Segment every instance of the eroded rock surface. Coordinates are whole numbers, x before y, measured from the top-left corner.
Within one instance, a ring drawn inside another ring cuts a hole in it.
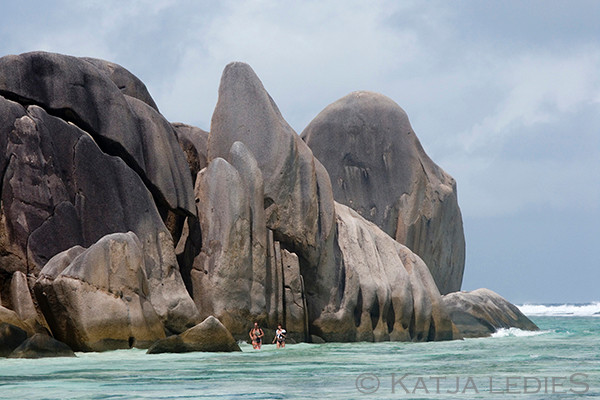
[[[192,179],[194,183],[198,172],[208,165],[207,157],[208,145],[208,137],[209,133],[199,128],[181,123],[172,123],[178,141],[186,156]]]
[[[285,242],[302,254],[311,264],[318,264],[321,251],[321,246],[331,234],[333,226],[333,198],[327,195],[331,191],[328,177],[306,145],[288,124],[254,72],[246,63],[231,63],[225,69],[221,79],[218,102],[212,118],[208,144],[208,157],[210,161],[218,157],[226,159],[234,142],[241,141],[253,155],[262,174],[264,185],[264,193],[267,227],[274,231],[276,240]]]
[[[389,235],[407,246],[425,261],[442,293],[460,290],[464,268],[465,246],[461,214],[457,202],[455,181],[427,156],[413,130],[406,114],[398,105],[386,96],[370,92],[354,92],[326,107],[302,132],[302,137],[327,170],[330,176],[335,200],[352,208],[365,218],[373,222]]]
[[[320,310],[314,307],[314,303],[309,300],[309,315],[313,316],[311,331],[327,341],[381,341],[388,340],[411,341],[446,340],[454,338],[452,324],[437,288],[424,262],[405,246],[395,241],[374,224],[366,220],[353,210],[341,204],[336,203],[337,242],[336,247],[336,261],[324,275],[332,277],[331,295],[329,303]]]
[[[516,328],[533,331],[540,329],[515,306],[496,293],[488,289],[478,289],[470,292],[457,292],[448,294],[443,297],[443,301],[447,308],[451,318],[460,333],[465,337],[481,337],[488,336],[502,328]]]
[[[147,278],[142,244],[133,232],[112,234],[104,237],[88,249],[83,251],[66,266],[62,259],[69,258],[68,252],[57,255],[41,272],[36,285],[36,295],[44,311],[55,337],[79,351],[99,351],[133,347],[147,347],[158,339],[166,337],[164,327],[150,300],[154,294]]]
[[[73,123],[93,136],[105,152],[121,157],[147,183],[160,205],[194,214],[191,182],[186,172],[184,157],[171,127],[154,108],[140,100],[151,112],[140,106],[131,106],[131,97],[123,94],[119,88],[102,69],[98,69],[93,63],[79,58],[54,53],[32,52],[19,55],[11,55],[0,58],[0,95],[25,105],[32,104],[39,105],[51,114]],[[152,113],[151,118],[142,118]]]

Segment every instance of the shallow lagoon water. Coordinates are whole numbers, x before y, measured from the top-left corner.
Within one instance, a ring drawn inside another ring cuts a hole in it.
[[[0,359],[0,399],[312,399],[380,399],[531,398],[535,399],[600,398],[600,319],[596,316],[532,316],[542,331],[533,333],[512,329],[499,331],[493,337],[458,341],[427,343],[340,343],[288,345],[285,349],[277,350],[274,345],[266,345],[259,352],[242,343],[242,353],[199,353],[147,355],[144,350],[135,349],[98,353],[77,353],[78,358],[54,358],[34,360]]]

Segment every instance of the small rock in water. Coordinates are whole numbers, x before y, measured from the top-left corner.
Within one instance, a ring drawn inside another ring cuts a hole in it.
[[[36,334],[26,340],[9,355],[9,358],[33,358],[56,357],[75,357],[74,353],[69,346],[49,336],[40,334]]]
[[[11,353],[22,343],[27,339],[27,332],[20,328],[14,325],[4,322],[0,324],[0,357],[7,357]]]

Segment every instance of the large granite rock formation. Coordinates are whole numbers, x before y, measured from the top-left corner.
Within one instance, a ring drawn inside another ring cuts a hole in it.
[[[221,78],[218,101],[212,118],[208,144],[208,157],[210,161],[218,157],[226,159],[234,142],[240,141],[248,148],[257,162],[264,181],[264,206],[266,213],[267,227],[274,231],[276,240],[286,243],[305,257],[309,264],[316,265],[319,261],[322,246],[330,235],[334,224],[333,198],[328,176],[305,144],[288,124],[254,72],[247,64],[237,62],[227,65]]]
[[[104,151],[122,158],[146,183],[160,205],[181,212],[194,213],[193,194],[185,160],[171,126],[152,106],[124,94],[105,72],[105,68],[99,69],[91,62],[74,57],[44,52],[34,52],[0,58],[0,95],[23,104],[37,104],[51,114],[73,123],[94,137]]]
[[[496,293],[488,289],[478,289],[470,292],[458,292],[447,294],[442,298],[451,317],[459,332],[465,337],[481,337],[488,336],[500,329],[513,327],[525,330],[535,331],[540,329],[535,324],[524,315],[518,308]]]
[[[12,155],[5,174],[2,195],[2,203],[6,224],[2,227],[12,239],[14,254],[20,261],[22,272],[37,274],[49,259],[59,252],[77,245],[89,246],[107,234],[132,230],[143,242],[146,272],[151,284],[163,292],[158,298],[170,298],[169,306],[160,306],[160,315],[172,321],[167,323],[175,331],[181,331],[196,322],[190,317],[194,307],[184,288],[178,271],[171,238],[158,213],[152,197],[137,174],[119,159],[104,154],[87,134],[76,127],[48,114],[38,106],[29,106],[24,116],[15,121],[7,147]],[[181,314],[181,310],[186,314],[167,318],[168,313]],[[187,322],[175,322],[179,319]]]
[[[450,319],[447,309],[454,303],[442,300],[435,282],[443,293],[460,287],[465,246],[453,180],[425,155],[403,111],[388,98],[370,93],[354,94],[329,107],[310,124],[303,136],[326,163],[342,163],[328,172],[284,119],[250,66],[234,62],[224,69],[210,133],[188,125],[166,122],[142,82],[123,67],[106,61],[39,52],[0,58],[0,319],[31,334],[46,331],[78,350],[101,350],[134,346],[145,347],[158,339],[157,347],[181,350],[219,348],[222,337],[245,339],[252,322],[258,321],[270,336],[278,323],[285,324],[293,340],[441,340],[462,337]],[[334,202],[334,190],[352,209]],[[465,317],[460,314],[455,323],[464,325]],[[206,322],[186,332],[204,317]]]
[[[38,299],[55,337],[79,351],[99,351],[133,347],[148,347],[155,341],[166,336],[164,327],[151,301],[156,291],[156,286],[150,286],[147,278],[142,244],[133,232],[112,234],[104,237],[88,249],[77,248],[59,254],[49,261],[41,272],[36,285],[36,292]],[[73,251],[80,252],[67,266],[65,260],[73,256]],[[159,292],[156,301],[161,297]]]
[[[252,281],[253,281],[250,207],[248,194],[237,170],[222,158],[216,158],[206,169],[199,173],[196,186],[196,193],[198,200],[198,212],[203,238],[201,252],[195,260],[191,275],[194,299],[202,317],[213,315],[223,322],[233,334],[238,336],[246,331],[250,318]]]
[[[134,232],[138,239],[143,268],[151,295],[148,299],[167,333],[180,333],[198,322],[197,310],[183,283],[176,260],[172,236],[163,221],[168,215],[183,214],[195,216],[192,182],[185,156],[176,139],[173,127],[152,106],[145,89],[123,90],[136,98],[123,94],[106,73],[87,61],[71,57],[46,53],[30,53],[25,55],[2,57],[0,62],[0,163],[2,167],[0,217],[0,299],[26,322],[37,313],[35,330],[42,331],[46,324],[35,301],[31,301],[27,280],[34,281],[49,260],[61,251],[91,246],[103,237],[116,232]],[[122,72],[124,86],[132,79]],[[103,270],[100,263],[85,268]],[[61,272],[73,261],[67,257]]]
[[[365,218],[375,223],[386,233],[411,249],[425,261],[442,293],[460,290],[464,268],[465,246],[461,215],[457,202],[455,181],[431,160],[424,151],[409,122],[407,115],[394,101],[380,94],[368,92],[354,92],[326,107],[302,132],[302,137],[330,174],[335,200],[352,208]]]
[[[375,341],[394,340],[407,341],[448,340],[454,338],[452,323],[441,299],[440,294],[424,262],[405,246],[395,241],[376,226],[346,206],[336,203],[337,240],[336,245],[336,263],[329,265],[331,275],[336,277],[336,286],[332,287],[331,299],[321,312],[313,308],[309,314],[317,318],[312,322],[313,332],[328,341]]]
[[[85,57],[81,59],[91,63],[103,73],[119,88],[124,95],[130,96],[142,101],[150,106],[157,111],[159,111],[157,106],[147,89],[145,84],[137,77],[123,67],[115,63],[108,61],[95,58]]]
[[[209,138],[209,166],[199,173],[196,183],[196,195],[203,240],[202,251],[193,263],[192,282],[196,304],[203,315],[215,314],[235,336],[243,339],[253,319],[271,326],[282,320],[295,339],[306,340],[314,333],[326,340],[341,341],[370,340],[440,340],[453,338],[452,324],[441,301],[440,294],[425,264],[408,249],[385,234],[378,227],[333,201],[331,187],[327,173],[285,121],[253,71],[246,64],[234,63],[225,67]],[[342,213],[333,224],[337,211]],[[257,314],[263,308],[267,314]]]

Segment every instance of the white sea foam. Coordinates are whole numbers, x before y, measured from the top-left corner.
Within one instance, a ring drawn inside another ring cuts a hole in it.
[[[490,336],[497,338],[506,337],[522,337],[535,336],[547,333],[550,331],[529,331],[523,330],[516,328],[512,327],[510,328],[502,328],[498,330]]]
[[[551,305],[537,304],[525,304],[518,307],[522,313],[528,316],[596,316],[600,317],[600,302],[592,302],[594,303],[580,304],[561,304],[563,305],[555,304]]]

